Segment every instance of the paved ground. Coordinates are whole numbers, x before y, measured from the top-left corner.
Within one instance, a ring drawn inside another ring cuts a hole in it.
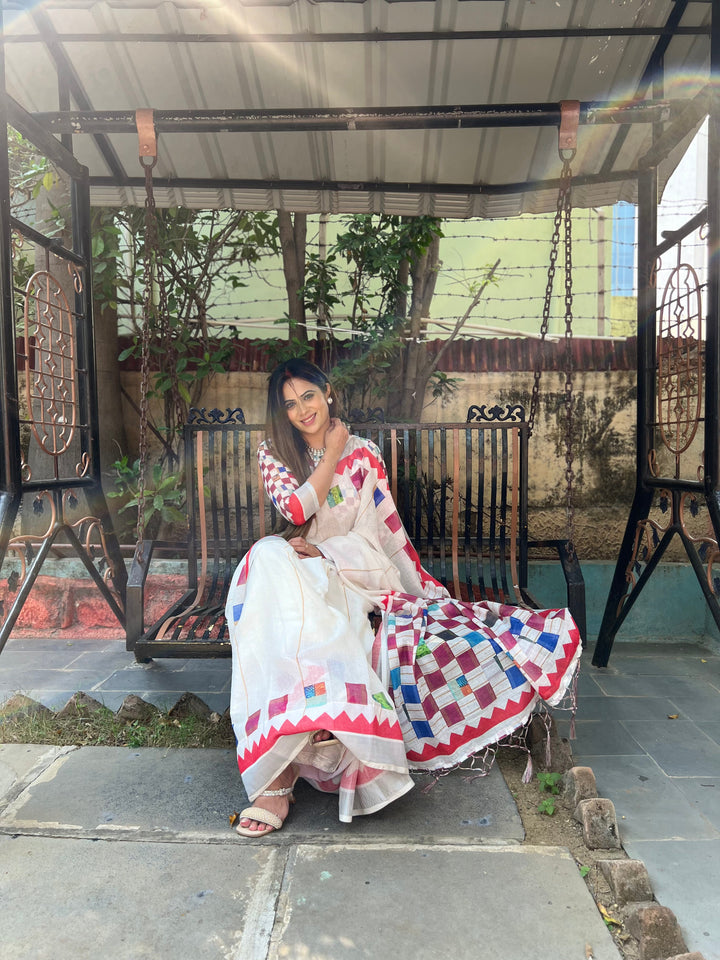
[[[95,957],[300,958],[331,960],[389,954],[399,957],[476,956],[481,942],[489,955],[550,960],[584,956],[585,944],[591,942],[597,960],[618,955],[570,856],[562,849],[525,847],[516,808],[499,773],[470,785],[449,777],[425,795],[419,788],[379,815],[339,825],[329,799],[303,789],[286,829],[262,842],[242,843],[227,826],[227,814],[244,800],[230,751],[165,751],[4,745],[0,751],[0,900],[5,905],[0,957],[65,960]],[[676,912],[689,949],[720,960],[720,917],[716,908],[720,877],[720,661],[718,647],[617,643],[607,670],[583,665],[574,755],[594,769],[600,793],[615,801],[624,849],[647,864],[658,900]],[[188,689],[219,711],[229,703],[229,661],[159,661],[145,667],[134,663],[119,641],[10,640],[0,659],[0,702],[14,692],[23,692],[55,708],[81,689],[115,708],[129,692],[167,707]]]
[[[680,643],[669,645],[616,643],[607,669],[587,668],[583,672],[573,754],[577,762],[593,767],[600,795],[611,798],[615,804],[624,848],[631,857],[645,861],[658,900],[676,913],[689,948],[701,952],[707,960],[720,960],[720,914],[717,909],[720,884],[720,647]],[[558,722],[559,731],[567,733],[567,720]]]

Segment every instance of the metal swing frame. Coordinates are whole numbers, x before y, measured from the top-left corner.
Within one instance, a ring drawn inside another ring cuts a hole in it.
[[[720,626],[720,607],[713,573],[720,530],[720,516],[716,496],[720,480],[720,262],[710,260],[707,296],[702,422],[705,445],[702,475],[695,479],[656,476],[650,466],[660,428],[657,407],[658,324],[654,266],[662,245],[657,242],[656,200],[659,163],[682,137],[665,135],[662,128],[673,116],[666,102],[642,100],[623,107],[599,103],[581,103],[581,123],[594,122],[605,111],[606,121],[620,124],[611,157],[601,172],[573,180],[575,185],[636,177],[639,184],[639,225],[638,372],[636,491],[617,563],[594,660],[600,666],[607,663],[615,636],[673,537],[682,540],[714,621]],[[142,180],[127,176],[106,134],[133,126],[133,115],[92,111],[59,39],[40,13],[38,18],[58,69],[59,113],[31,116],[5,92],[3,60],[0,118],[3,139],[8,121],[72,176],[78,235],[71,253],[81,259],[85,290],[89,289],[88,175],[68,150],[72,135],[92,135],[113,176],[92,178],[93,186],[122,183],[134,189]],[[558,104],[468,105],[441,113],[434,109],[367,110],[364,118],[344,111],[284,111],[281,117],[269,111],[169,111],[159,119],[159,130],[222,132],[228,130],[310,129],[347,129],[349,121],[370,130],[399,126],[410,129],[559,124]],[[0,410],[3,434],[0,462],[0,560],[5,556],[23,493],[35,490],[24,478],[19,440],[18,373],[13,312],[11,230],[6,151],[0,159],[0,360],[3,382]],[[97,458],[97,405],[92,336],[92,311],[88,302],[75,304],[74,314],[83,320],[78,325],[80,427],[90,462],[84,477],[57,477],[57,492],[82,486],[95,501],[94,514],[105,516]],[[708,180],[707,239],[710,250],[717,249],[720,238],[720,98],[712,84],[706,97],[710,121]],[[629,573],[639,524],[647,524],[652,503],[666,489],[672,504],[672,522],[635,583]],[[610,171],[630,123],[654,123],[658,131],[657,142],[641,171]],[[707,28],[678,27],[687,3],[677,2],[664,28],[656,28],[657,41],[637,94],[643,99],[654,72],[662,69],[663,56],[674,32],[699,33]],[[304,181],[192,180],[163,180],[164,185],[249,187],[342,189],[343,184]],[[703,553],[683,524],[682,506],[689,495],[706,504],[713,532]],[[503,194],[539,184],[452,184],[442,186],[447,194]],[[720,74],[720,21],[712,17],[710,76]],[[402,193],[426,193],[437,186],[425,183],[384,184]],[[117,563],[115,593],[122,599],[124,567]],[[106,599],[122,614],[121,603],[110,590]],[[356,183],[352,189],[373,191],[376,183]],[[120,560],[109,529],[110,556]],[[152,37],[145,42],[176,41],[175,37]],[[0,649],[9,632],[6,619],[0,641]],[[543,187],[557,189],[558,181],[544,181]],[[318,37],[304,37],[303,42],[318,42]],[[652,93],[661,98],[660,84]],[[88,554],[86,566],[95,568]],[[71,110],[71,92],[77,109]],[[48,247],[54,242],[43,236]]]
[[[87,171],[60,142],[51,146],[29,116],[22,133],[70,179],[71,249],[11,215],[10,209],[6,99],[0,98],[0,255],[0,352],[4,389],[0,395],[3,453],[0,463],[0,563],[8,553],[18,561],[20,570],[11,575],[16,594],[0,625],[0,652],[5,645],[47,557],[60,544],[78,556],[120,624],[124,625],[127,575],[102,488],[99,451],[99,428],[93,328],[89,181]],[[18,349],[13,280],[13,235],[45,251],[45,270],[35,271],[25,291],[24,346]],[[23,502],[48,518],[43,533],[12,535],[16,518]],[[29,429],[42,455],[43,477],[34,477],[20,447],[21,427]],[[66,268],[71,274],[73,294],[68,299],[56,276]],[[18,372],[25,374],[27,410],[21,412],[18,394]],[[86,516],[73,516],[79,491],[84,493],[90,513]],[[75,465],[66,455],[76,453]]]
[[[720,629],[720,580],[716,572],[720,557],[720,508],[717,501],[720,484],[720,265],[716,254],[720,240],[720,94],[715,83],[709,94],[708,207],[658,243],[657,238],[657,165],[662,155],[662,137],[650,153],[638,179],[638,301],[637,368],[638,372],[636,486],[592,661],[598,667],[607,666],[615,637],[673,540],[679,540],[692,567],[712,618]],[[694,295],[700,296],[699,289],[658,304],[657,267],[660,256],[674,249],[680,258],[681,241],[705,225],[708,251],[706,309],[694,309]],[[682,455],[687,452],[686,438],[702,430],[703,454],[694,477],[682,471]],[[713,16],[711,33],[710,74],[717,77],[720,71],[720,18]],[[689,517],[701,503],[707,508],[711,528],[700,538],[690,530]],[[662,472],[658,467],[658,452],[664,447],[671,453],[675,470]],[[705,322],[704,357],[701,336],[695,337],[689,326],[693,320]],[[651,509],[659,501],[668,521],[660,524],[650,518]],[[667,357],[664,340],[675,329],[674,356]],[[675,313],[674,324],[663,322],[666,305]],[[668,415],[667,399],[674,405],[678,416]]]

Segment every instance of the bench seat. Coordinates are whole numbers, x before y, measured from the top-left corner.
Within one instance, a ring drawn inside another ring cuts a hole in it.
[[[522,406],[471,406],[465,423],[351,423],[350,432],[373,439],[383,453],[393,496],[404,525],[426,569],[445,585],[455,599],[493,601],[535,608],[540,606],[528,590],[528,561],[531,550],[550,552],[561,562],[567,589],[567,603],[584,640],[586,635],[584,582],[578,560],[565,540],[533,541],[528,538],[528,426]],[[231,653],[224,607],[232,573],[242,557],[257,539],[273,531],[279,517],[263,490],[255,452],[265,433],[264,425],[245,423],[242,410],[192,410],[184,434],[188,519],[188,589],[152,626],[144,626],[144,589],[153,554],[153,543],[138,544],[129,577],[127,596],[127,647],[141,660],[156,657],[229,657]]]

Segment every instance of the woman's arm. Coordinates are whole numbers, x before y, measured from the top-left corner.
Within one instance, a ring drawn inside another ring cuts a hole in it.
[[[272,454],[266,443],[262,443],[258,449],[258,461],[265,490],[274,505],[285,519],[298,526],[310,519],[318,509],[319,503],[315,489],[307,482],[301,484],[285,465]]]
[[[314,515],[330,490],[335,469],[349,437],[348,431],[341,421],[335,419],[330,421],[325,440],[326,451],[321,460],[305,483],[301,484],[286,466],[272,454],[266,443],[262,443],[258,450],[258,460],[264,485],[268,495],[282,516],[297,526],[304,524]]]
[[[332,485],[332,480],[338,463],[349,438],[349,432],[340,419],[332,418],[325,433],[325,453],[310,476],[307,482],[312,485],[317,495],[319,504],[326,498]]]

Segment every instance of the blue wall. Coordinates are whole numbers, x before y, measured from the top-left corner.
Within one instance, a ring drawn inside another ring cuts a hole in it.
[[[681,640],[720,640],[720,634],[710,613],[692,567],[683,563],[660,563],[650,578],[616,636],[616,642],[639,641],[666,642]],[[588,638],[588,648],[593,649],[598,634],[615,566],[614,562],[582,562],[582,569],[586,587]],[[545,561],[530,563],[529,576],[529,588],[536,600],[544,607],[562,606],[566,603],[565,582],[559,565]]]

